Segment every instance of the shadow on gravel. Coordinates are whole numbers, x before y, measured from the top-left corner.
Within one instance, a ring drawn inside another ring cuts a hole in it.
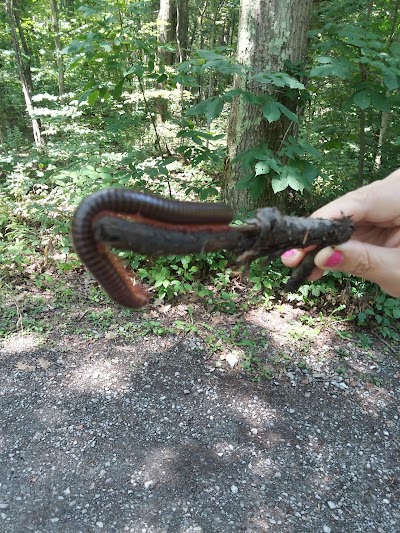
[[[365,386],[340,390],[324,379],[308,382],[300,372],[289,379],[252,383],[243,373],[215,368],[191,339],[153,338],[127,343],[121,341],[86,343],[73,339],[55,349],[29,347],[13,351],[6,342],[1,352],[0,401],[1,446],[0,489],[0,530],[4,533],[152,532],[157,533],[361,532],[368,531],[394,533],[400,530],[399,495],[399,392]]]

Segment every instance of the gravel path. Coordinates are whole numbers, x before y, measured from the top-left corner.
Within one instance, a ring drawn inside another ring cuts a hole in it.
[[[400,532],[400,360],[395,354],[383,353],[384,345],[377,345],[366,351],[345,343],[348,351],[346,380],[333,371],[333,344],[317,337],[307,343],[307,370],[296,365],[280,369],[272,379],[255,382],[227,357],[214,357],[199,335],[124,338],[106,334],[95,340],[76,334],[60,335],[55,327],[44,343],[37,336],[18,334],[4,341],[0,354],[0,454],[0,532],[5,533],[72,533],[111,532],[159,533],[366,532],[396,533]],[[279,336],[287,325],[285,318],[270,315],[268,353],[290,348]],[[383,378],[379,388],[363,377],[374,364]],[[257,328],[265,318],[260,312],[246,318]]]

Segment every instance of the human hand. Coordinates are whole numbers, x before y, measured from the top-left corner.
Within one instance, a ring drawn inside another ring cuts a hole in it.
[[[351,192],[319,209],[311,216],[315,218],[339,219],[345,216],[350,216],[355,224],[355,230],[351,239],[345,243],[332,247],[327,247],[319,251],[316,256],[314,262],[316,266],[308,279],[313,280],[319,279],[325,270],[345,272],[375,282],[390,295],[400,298],[400,168],[386,178]],[[289,250],[282,255],[282,262],[289,267],[296,267],[311,248],[303,250]]]

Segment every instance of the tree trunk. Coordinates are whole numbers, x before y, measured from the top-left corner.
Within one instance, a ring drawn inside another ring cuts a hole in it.
[[[22,87],[26,108],[31,120],[34,140],[36,146],[41,146],[43,143],[39,124],[38,120],[34,117],[34,111],[29,84],[24,71],[19,41],[18,40],[14,11],[13,0],[6,0],[6,10],[9,20],[13,43],[16,59],[16,63],[19,77]]]
[[[58,10],[57,0],[50,0],[52,17],[52,23],[54,35],[55,48],[57,61],[58,73],[58,81],[60,101],[62,101],[65,92],[64,69],[64,65],[62,56],[61,52],[62,48],[60,37]]]
[[[161,44],[171,44],[176,41],[176,6],[174,0],[160,0],[160,7],[157,20],[158,30],[158,39]],[[166,50],[163,48],[159,48],[159,55],[165,65],[172,65],[174,60],[174,53]]]
[[[12,8],[16,28],[19,38],[23,52],[25,60],[23,62],[21,57],[21,63],[26,81],[31,94],[33,91],[33,83],[31,73],[31,61],[32,55],[26,40],[18,13],[16,11],[16,7],[12,1],[13,6],[13,10]]]
[[[304,61],[307,47],[307,34],[310,18],[312,0],[241,0],[237,57],[239,62],[255,72],[267,71],[272,72],[284,71],[286,60],[294,63]],[[274,196],[268,176],[265,191],[257,200],[252,199],[247,191],[234,189],[236,182],[244,176],[240,163],[234,163],[233,159],[241,152],[266,144],[274,153],[278,152],[282,142],[288,134],[293,124],[286,117],[270,124],[263,116],[260,106],[251,104],[238,97],[232,103],[227,139],[228,155],[223,184],[223,197],[236,210],[250,210],[262,205],[274,205],[284,210],[284,192]],[[257,94],[265,94],[266,89],[253,81],[236,76],[234,83],[235,87],[245,89]],[[280,100],[279,101],[295,112],[297,103]],[[268,94],[274,94],[271,89]]]
[[[366,111],[362,108],[359,113],[359,145],[358,168],[358,173],[357,181],[358,187],[362,187],[364,183],[364,169],[365,165],[366,145]],[[365,64],[360,62],[359,64],[361,84],[367,83],[368,73],[368,69]],[[366,20],[368,23],[370,20],[372,11],[374,3],[374,0],[369,0],[367,9]],[[359,53],[359,57],[362,58],[362,52],[360,48]]]
[[[181,62],[185,61],[188,51],[188,43],[189,45],[188,36],[189,14],[188,4],[188,0],[177,0],[176,9],[176,35],[178,48],[179,60]]]
[[[377,149],[375,157],[375,169],[378,170],[380,169],[382,162],[382,148],[384,144],[388,125],[389,124],[390,112],[383,111],[381,114],[381,120],[378,140]],[[395,33],[397,22],[399,10],[400,1],[396,0],[394,4],[393,10],[393,14],[391,30],[389,38],[389,47],[393,42],[395,37]],[[390,96],[390,91],[386,91],[386,97]]]
[[[1,92],[0,90],[0,144],[3,144],[5,140],[5,132],[3,128],[5,128],[6,123],[5,120],[5,113],[3,110],[3,102]]]

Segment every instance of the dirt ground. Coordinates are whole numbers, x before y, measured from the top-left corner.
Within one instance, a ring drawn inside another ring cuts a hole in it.
[[[3,340],[0,351],[0,532],[5,533],[87,533],[102,532],[169,533],[336,533],[367,532],[396,533],[400,532],[400,360],[395,346],[372,335],[359,334],[343,324],[304,315],[303,311],[283,305],[270,312],[261,308],[233,317],[197,305],[166,306],[143,313],[121,314],[115,306],[97,305],[86,311],[80,308],[71,313],[50,304],[38,318],[48,324],[45,332],[16,331]]]

